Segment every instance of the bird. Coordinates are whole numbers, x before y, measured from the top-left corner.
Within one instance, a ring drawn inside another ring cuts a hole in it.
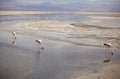
[[[41,46],[42,44],[42,40],[34,40],[38,43],[38,47],[43,50],[44,48],[45,47]]]
[[[112,44],[110,43],[104,43],[104,46],[108,47],[105,49],[107,50],[107,48],[111,48],[110,49],[111,51],[111,55],[113,55],[113,51],[111,47],[112,47]]]
[[[12,32],[12,35],[15,36],[16,36],[16,32]]]
[[[35,41],[39,44],[42,44],[42,40],[37,40]]]
[[[112,46],[112,44],[110,43],[104,43],[105,46],[109,48],[113,47]]]
[[[105,54],[106,59],[102,62],[106,63],[110,62],[113,55],[112,44],[110,43],[105,43],[103,45],[106,47]]]

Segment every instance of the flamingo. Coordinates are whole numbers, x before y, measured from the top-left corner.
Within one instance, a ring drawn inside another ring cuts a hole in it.
[[[112,44],[110,43],[104,43],[104,46],[106,46],[105,57],[107,58],[102,62],[106,63],[110,62],[113,55],[113,52],[111,46],[112,48]],[[107,53],[108,51],[108,55]],[[109,51],[109,49],[110,49],[110,50]]]
[[[16,36],[16,32],[12,32],[12,35],[15,36]]]
[[[42,45],[42,40],[35,40],[38,44],[38,51],[40,54],[40,49],[42,49],[43,51],[44,47],[40,45]]]
[[[42,40],[37,40],[35,41],[39,44],[42,44]]]
[[[109,48],[113,47],[112,46],[112,44],[110,43],[104,43],[105,46]]]
[[[109,49],[111,50],[111,55],[113,55],[112,44],[110,43],[104,43],[104,46],[106,46],[106,52],[108,48]],[[109,51],[109,50],[108,49],[108,51]]]

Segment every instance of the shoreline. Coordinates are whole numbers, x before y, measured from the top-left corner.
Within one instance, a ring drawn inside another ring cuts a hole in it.
[[[97,14],[102,15],[116,15],[120,16],[120,12],[67,12],[53,11],[0,11],[0,15],[16,15],[29,14],[57,14],[61,13],[66,14],[70,13],[71,14],[92,14],[99,15]]]
[[[120,67],[119,69],[120,65],[120,64],[111,64],[113,65],[109,65],[105,67],[104,67],[97,73],[93,74],[89,74],[85,75],[77,76],[71,79],[119,79],[120,75],[119,73],[120,71]]]

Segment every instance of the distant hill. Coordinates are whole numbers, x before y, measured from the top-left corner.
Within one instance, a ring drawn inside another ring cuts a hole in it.
[[[120,3],[107,4],[106,2],[106,4],[104,3],[99,4],[93,3],[76,3],[62,4],[57,5],[59,4],[45,3],[44,3],[33,5],[26,5],[22,4],[24,5],[16,3],[15,3],[9,6],[5,4],[1,3],[0,4],[0,10],[16,10],[14,11],[19,10],[23,10],[32,11],[30,10],[35,11],[87,11],[91,12],[89,11],[96,12],[100,12],[98,11],[102,12],[100,11],[109,12],[120,12],[120,8],[118,7],[120,7]]]

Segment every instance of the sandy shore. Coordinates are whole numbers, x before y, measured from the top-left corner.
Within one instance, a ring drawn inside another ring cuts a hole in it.
[[[105,67],[98,73],[94,74],[90,74],[76,77],[77,78],[72,78],[75,79],[119,79],[120,77],[120,67],[119,69],[120,65],[120,64],[116,64],[112,65],[109,65]]]

